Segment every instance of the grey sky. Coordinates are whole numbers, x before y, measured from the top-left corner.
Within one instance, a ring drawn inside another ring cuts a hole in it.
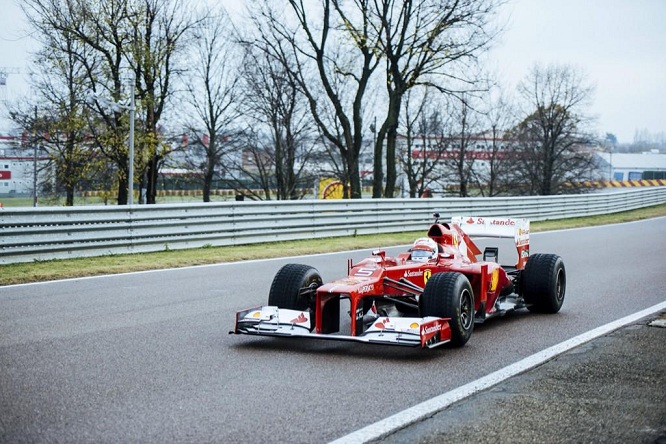
[[[508,20],[507,29],[490,54],[490,64],[510,90],[529,72],[534,63],[566,63],[581,69],[596,86],[596,92],[589,112],[597,117],[596,129],[599,134],[614,133],[621,142],[632,142],[636,131],[645,129],[654,135],[666,132],[666,0],[509,0],[502,10],[502,15]],[[0,67],[15,67],[27,72],[28,53],[33,45],[25,33],[25,22],[16,0],[0,0]],[[0,95],[11,99],[28,91],[23,75],[11,74]],[[0,133],[8,130],[8,123],[0,118]],[[243,0],[221,0],[226,4],[237,6]]]
[[[618,136],[621,142],[633,142],[635,130],[646,129],[654,134],[666,131],[666,0],[511,0],[504,12],[510,15],[507,30],[492,53],[494,62],[507,83],[514,85],[527,74],[534,63],[566,63],[580,68],[597,87],[590,113],[597,115],[597,129],[600,134],[610,132]]]

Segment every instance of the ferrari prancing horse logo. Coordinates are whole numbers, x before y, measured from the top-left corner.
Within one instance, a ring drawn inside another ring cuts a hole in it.
[[[432,275],[432,271],[430,269],[426,269],[424,272],[423,277],[424,275],[424,285],[428,283],[427,282],[431,276]]]

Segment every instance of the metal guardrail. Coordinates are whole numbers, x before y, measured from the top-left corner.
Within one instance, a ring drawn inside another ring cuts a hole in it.
[[[478,198],[388,199],[235,202],[125,206],[98,206],[0,209],[0,264],[55,259],[131,253],[211,246],[225,246],[289,240],[423,230],[432,220],[432,213],[439,212],[443,221],[457,215],[526,217],[532,221],[585,216],[619,212],[666,203],[666,187],[653,187],[592,194],[552,196]]]

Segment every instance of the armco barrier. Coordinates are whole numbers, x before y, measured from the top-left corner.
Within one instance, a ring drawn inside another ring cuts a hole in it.
[[[0,209],[0,264],[29,261],[142,252],[209,246],[224,246],[301,239],[421,230],[432,220],[432,213],[439,212],[444,221],[454,215],[502,216],[525,217],[534,221],[612,213],[666,203],[666,187],[630,189],[612,192],[578,195],[490,198],[377,199],[238,202],[122,206],[101,206]]]

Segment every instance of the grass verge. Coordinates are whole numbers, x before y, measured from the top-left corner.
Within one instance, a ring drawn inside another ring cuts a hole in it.
[[[182,250],[175,250],[127,255],[114,255],[88,258],[42,261],[0,265],[0,286],[107,274],[111,274],[219,263],[340,251],[410,244],[416,238],[423,235],[424,231],[317,239],[228,247],[210,247]],[[619,223],[657,217],[666,216],[666,204],[621,213],[588,217],[536,222],[531,222],[531,231],[535,232]]]

